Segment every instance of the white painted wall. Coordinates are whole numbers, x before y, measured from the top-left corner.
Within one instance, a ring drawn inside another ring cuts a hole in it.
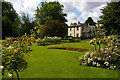
[[[72,36],[74,37],[74,27],[73,29],[72,27],[70,32],[70,28],[68,28],[68,36]],[[72,35],[70,35],[70,34],[71,34]]]
[[[73,27],[71,27],[71,32],[69,27],[68,29],[68,36],[69,36],[77,37],[77,33],[79,38],[80,36],[81,38],[81,27],[78,27],[78,31],[76,26],[75,28]],[[75,31],[75,35],[74,33]],[[70,34],[71,34],[72,35],[70,35]]]
[[[76,38],[78,33],[78,37],[81,37],[81,26],[80,28],[79,26],[77,31],[77,27],[75,27],[75,36]]]
[[[83,27],[78,27],[78,31],[76,26],[75,28],[73,27],[71,27],[71,32],[69,27],[68,29],[68,36],[69,36],[77,37],[77,33],[78,34],[78,38],[79,37],[84,36],[88,38],[90,36],[94,36],[94,34],[92,32],[91,34],[89,33],[91,29],[91,32],[95,31],[96,33],[96,29],[95,26],[91,26],[87,27],[84,27],[84,30],[82,29]],[[85,34],[86,35],[82,35],[83,31]],[[74,33],[75,31],[75,35]],[[72,35],[70,35],[70,34],[71,34]]]

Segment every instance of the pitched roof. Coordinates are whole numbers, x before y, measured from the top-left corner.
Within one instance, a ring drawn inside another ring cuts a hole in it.
[[[85,23],[80,23],[76,25],[71,25],[68,27],[87,27],[89,26]]]
[[[96,28],[96,30],[101,30],[101,28]]]

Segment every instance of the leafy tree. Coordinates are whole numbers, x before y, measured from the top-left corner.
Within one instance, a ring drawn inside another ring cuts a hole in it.
[[[95,23],[91,17],[87,17],[89,18],[84,22],[88,24],[89,22],[89,25],[95,26],[96,23]]]
[[[74,24],[75,25],[77,25],[76,21]]]
[[[116,34],[120,34],[120,15],[119,17],[120,11],[120,1],[118,2],[113,2],[107,3],[107,7],[106,5],[102,10],[101,8],[102,12],[103,15],[99,17],[103,20],[99,21],[104,24],[104,26],[100,28],[106,29],[104,30],[108,31],[106,33],[107,35]]]
[[[45,24],[45,21],[48,20],[52,19],[53,20],[58,20],[63,23],[68,21],[66,19],[66,17],[65,19],[66,13],[61,12],[63,11],[63,7],[65,7],[58,2],[56,1],[53,2],[42,2],[41,6],[38,8],[38,6],[36,12],[35,17],[37,21],[38,21],[40,25],[43,24]]]
[[[14,9],[12,4],[9,2],[2,2],[2,35],[4,40],[5,36],[18,36],[18,32],[19,30],[18,31],[19,27],[19,21],[20,21],[18,17],[18,15]]]
[[[31,22],[28,16],[29,15],[26,15],[23,13],[21,24],[20,30],[21,34],[21,35],[26,34],[24,33],[30,34],[30,30],[33,29],[34,25],[35,27],[36,22],[34,21]]]
[[[40,29],[40,36],[43,37],[47,36],[52,37],[56,37],[54,36],[60,37],[64,37],[67,33],[67,25],[63,23],[62,23],[58,20],[46,20],[45,23],[45,25],[42,25]]]
[[[70,25],[73,25],[73,23],[70,23]]]

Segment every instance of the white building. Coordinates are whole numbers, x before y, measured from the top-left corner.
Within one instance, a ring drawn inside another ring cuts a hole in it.
[[[68,36],[76,37],[81,38],[79,37],[86,38],[94,37],[96,33],[96,27],[94,26],[90,26],[89,24],[87,25],[88,24],[83,24],[79,22],[78,21],[78,25],[70,25],[68,28]]]

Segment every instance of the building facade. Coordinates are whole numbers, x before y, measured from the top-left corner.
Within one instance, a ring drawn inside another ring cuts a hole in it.
[[[68,36],[71,36],[77,38],[81,38],[79,37],[86,38],[90,38],[95,36],[96,34],[96,27],[95,26],[91,26],[88,24],[89,25],[85,24],[79,23],[76,25],[72,25],[68,27]]]

